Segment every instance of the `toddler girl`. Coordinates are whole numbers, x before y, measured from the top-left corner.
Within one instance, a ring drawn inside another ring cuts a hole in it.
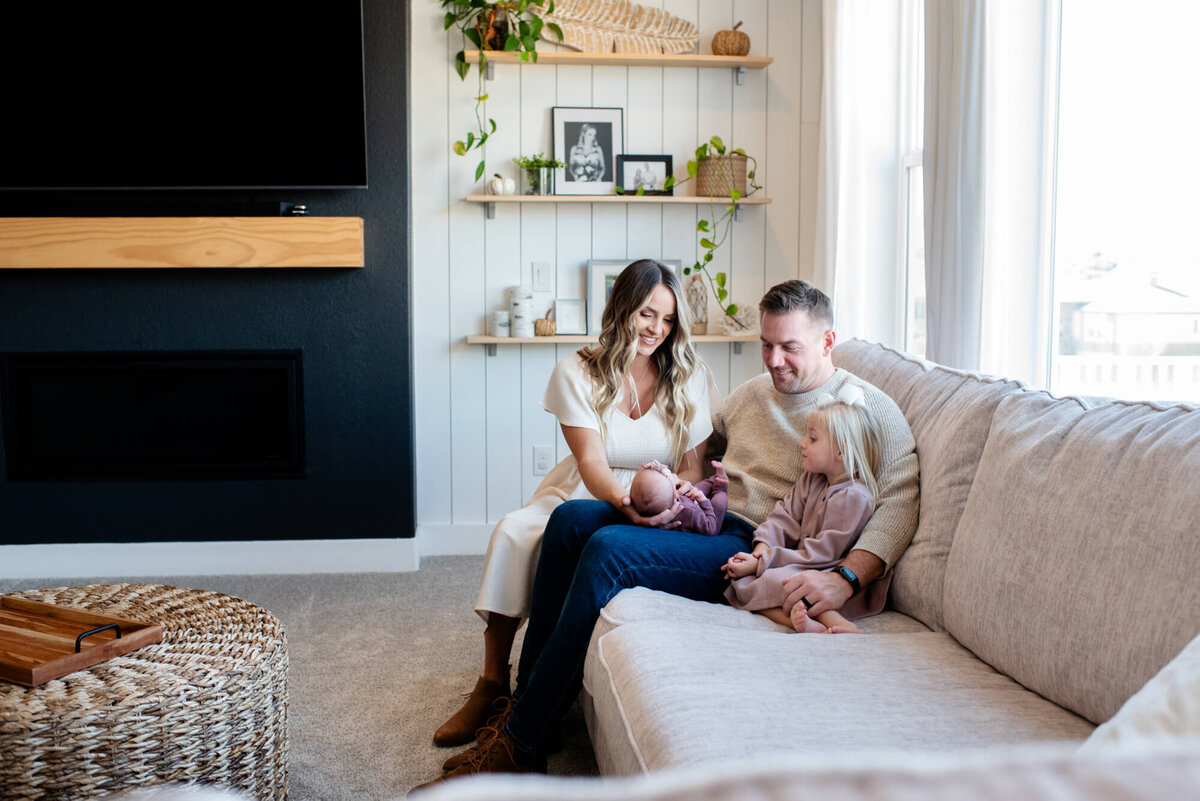
[[[797,602],[789,614],[783,610],[782,582],[786,577],[805,570],[827,570],[838,566],[849,553],[873,512],[883,441],[877,424],[867,412],[861,387],[846,383],[835,398],[826,398],[809,417],[807,436],[801,441],[802,477],[786,498],[778,502],[768,517],[755,531],[753,553],[737,553],[721,568],[731,583],[725,594],[732,606],[762,613],[774,621],[794,628],[798,632],[859,632],[858,628],[839,611],[828,611],[811,620],[804,605]],[[880,579],[869,588],[874,592],[886,591],[887,582]]]

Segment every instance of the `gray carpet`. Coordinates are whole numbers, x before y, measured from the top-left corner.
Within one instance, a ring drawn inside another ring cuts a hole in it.
[[[482,571],[482,556],[426,557],[419,572],[275,576],[184,576],[126,579],[108,576],[65,580],[0,580],[0,592],[56,586],[133,581],[202,588],[238,596],[271,610],[285,626],[289,652],[290,800],[295,801],[326,801],[400,798],[414,785],[440,774],[440,764],[457,749],[438,749],[431,744],[432,733],[461,703],[482,669],[482,623],[472,610]],[[548,762],[551,774],[595,774],[597,769],[578,703],[563,724],[564,748]]]

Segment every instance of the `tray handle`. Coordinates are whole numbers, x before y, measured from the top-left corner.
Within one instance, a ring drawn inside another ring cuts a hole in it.
[[[75,653],[79,653],[81,649],[81,643],[84,638],[107,630],[116,629],[116,638],[120,639],[122,635],[119,624],[111,623],[85,632],[81,634],[76,638],[75,645]]]

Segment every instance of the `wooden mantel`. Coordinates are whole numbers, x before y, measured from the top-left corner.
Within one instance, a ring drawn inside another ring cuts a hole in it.
[[[0,217],[0,269],[56,268],[353,268],[365,265],[362,217],[279,217]]]

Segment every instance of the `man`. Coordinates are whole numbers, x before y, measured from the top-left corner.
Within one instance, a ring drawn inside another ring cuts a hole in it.
[[[737,387],[714,417],[708,452],[724,452],[723,464],[729,477],[728,508],[721,532],[712,537],[667,529],[652,531],[627,524],[627,518],[605,501],[571,501],[557,508],[546,527],[533,591],[532,610],[520,660],[515,698],[473,749],[449,761],[443,779],[478,772],[524,772],[542,769],[559,722],[579,691],[586,648],[600,609],[623,588],[642,586],[709,602],[720,602],[725,585],[720,568],[733,553],[747,549],[755,528],[801,477],[799,444],[807,432],[807,418],[820,400],[851,380],[863,388],[868,409],[880,423],[884,442],[876,511],[843,564],[831,572],[805,571],[785,580],[785,610],[804,602],[813,617],[840,608],[853,595],[893,566],[912,538],[917,522],[918,470],[914,439],[901,411],[882,391],[833,366],[831,354],[836,339],[829,298],[805,281],[791,280],[772,288],[760,302],[762,357],[768,372]]]

